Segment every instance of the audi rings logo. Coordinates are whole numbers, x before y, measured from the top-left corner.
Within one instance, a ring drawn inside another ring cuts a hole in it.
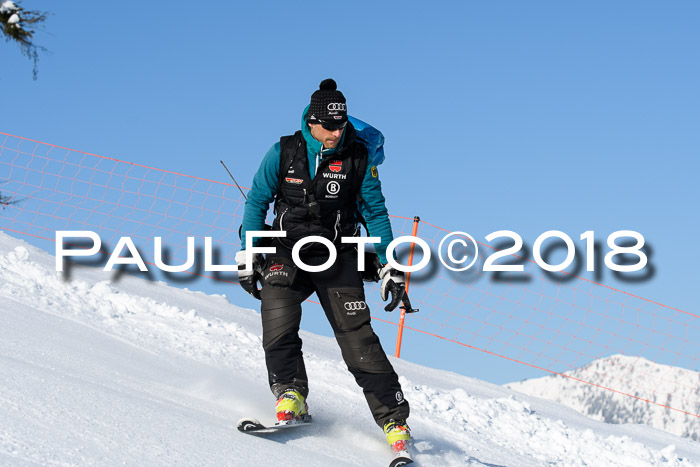
[[[346,110],[346,104],[344,103],[329,103],[327,107],[328,111],[341,111],[345,112]]]
[[[367,304],[363,301],[354,301],[352,302],[345,302],[344,304],[344,308],[348,311],[358,311],[367,309]]]

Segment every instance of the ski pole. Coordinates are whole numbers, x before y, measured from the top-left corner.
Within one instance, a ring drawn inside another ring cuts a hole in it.
[[[245,194],[239,185],[236,180],[233,176],[230,171],[222,160],[220,160],[220,162],[226,170],[234,182],[234,183],[241,193],[246,201],[247,199],[247,198]]]

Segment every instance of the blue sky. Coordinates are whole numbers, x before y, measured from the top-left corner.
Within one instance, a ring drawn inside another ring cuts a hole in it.
[[[370,122],[385,133],[387,161],[379,168],[390,213],[409,217],[416,215],[445,229],[467,231],[481,241],[489,233],[504,228],[518,232],[531,247],[538,234],[555,228],[577,240],[582,231],[594,230],[599,241],[616,230],[631,229],[642,233],[653,248],[654,277],[638,283],[620,281],[604,270],[601,283],[697,314],[699,192],[695,178],[699,169],[700,79],[700,6],[695,2],[471,2],[175,2],[110,3],[24,0],[23,7],[53,12],[36,42],[51,50],[40,57],[38,81],[31,80],[31,64],[12,43],[0,43],[0,86],[4,91],[0,131],[67,147],[214,180],[229,181],[218,160],[225,160],[242,185],[249,185],[263,155],[280,136],[298,130],[301,112],[321,80],[333,76],[348,99],[349,114]],[[500,383],[540,374],[508,364],[460,348],[427,340],[417,352],[406,351],[406,358],[436,365],[449,353],[449,368]],[[305,314],[307,329],[328,331],[321,314]],[[253,307],[240,291],[218,290]]]

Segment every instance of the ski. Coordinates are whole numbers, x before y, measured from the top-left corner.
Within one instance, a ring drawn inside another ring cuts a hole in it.
[[[263,435],[277,432],[286,429],[309,425],[311,423],[312,419],[310,415],[305,415],[302,419],[283,424],[277,424],[269,426],[264,425],[254,418],[244,418],[238,421],[237,428],[242,433]]]
[[[406,465],[414,463],[408,451],[403,450],[398,452],[397,452],[392,460],[389,465],[389,467],[397,467]]]

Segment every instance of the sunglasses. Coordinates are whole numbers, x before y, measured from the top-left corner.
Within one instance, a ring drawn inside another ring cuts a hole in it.
[[[319,121],[320,125],[321,123],[322,128],[328,131],[334,131],[338,130],[343,129],[347,126],[347,121],[344,122],[340,124],[338,124],[334,122],[327,122],[320,120]]]

